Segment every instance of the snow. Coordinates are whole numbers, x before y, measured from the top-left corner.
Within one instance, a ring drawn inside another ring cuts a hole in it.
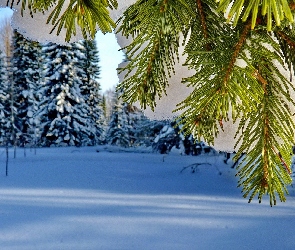
[[[60,249],[207,249],[294,249],[295,245],[293,237],[295,209],[295,191],[292,186],[286,202],[270,208],[267,196],[260,205],[255,201],[249,204],[242,197],[240,191],[236,186],[235,170],[224,164],[222,155],[183,156],[174,154],[165,155],[155,154],[141,151],[133,152],[117,147],[92,147],[40,148],[34,155],[34,150],[26,149],[26,158],[22,149],[18,149],[15,160],[11,149],[9,162],[8,177],[5,176],[5,150],[0,148],[0,156],[2,163],[0,170],[0,241],[1,249],[9,250]],[[207,164],[199,165],[196,172],[192,174],[189,168],[183,168],[198,162]]]
[[[21,3],[17,4],[18,1],[9,1],[9,7],[12,2],[14,2],[13,7],[13,12],[12,23],[13,27],[19,31],[20,33],[29,38],[43,43],[50,41],[55,43],[64,44],[68,44],[64,41],[66,34],[66,29],[62,28],[59,36],[56,35],[58,29],[55,29],[50,35],[50,32],[54,26],[53,26],[51,22],[47,24],[47,20],[52,11],[56,5],[53,6],[43,13],[37,12],[33,14],[34,18],[30,17],[30,11],[28,10],[28,6],[26,3],[26,8],[22,17],[21,12]],[[135,0],[121,0],[117,2],[119,3],[118,9],[109,9],[111,18],[115,21],[118,19],[127,7],[135,2]],[[71,37],[71,42],[80,41],[83,37],[80,28],[77,28],[76,35]],[[61,13],[63,13],[66,8],[69,4],[69,0],[63,0],[64,4],[62,8]],[[0,0],[0,8],[3,8],[7,6],[7,0]]]
[[[54,9],[55,5],[48,9],[48,11],[41,12],[37,12],[33,14],[34,18],[30,17],[30,12],[26,3],[26,9],[23,11],[24,13],[22,17],[21,12],[21,4],[16,4],[20,1],[14,1],[13,7],[12,25],[14,29],[16,29],[22,34],[29,39],[30,39],[44,43],[49,41],[61,44],[67,44],[65,41],[66,29],[62,28],[59,36],[57,36],[57,28],[50,34],[53,27],[54,27],[51,22],[47,24],[47,20],[53,9]],[[72,36],[70,42],[80,41],[83,37],[80,29],[78,28],[75,36]],[[64,0],[65,3],[62,8],[61,12],[63,13],[69,3],[69,0]],[[0,7],[5,7],[7,4],[7,0],[0,0]],[[11,2],[10,0],[9,7]]]

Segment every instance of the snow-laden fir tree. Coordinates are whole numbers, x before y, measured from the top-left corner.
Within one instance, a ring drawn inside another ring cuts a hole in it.
[[[18,135],[18,144],[23,145],[27,143],[34,143],[38,127],[38,121],[35,117],[35,114],[38,109],[38,104],[35,96],[41,77],[42,79],[41,72],[42,64],[41,59],[42,55],[41,50],[41,45],[37,42],[26,39],[23,35],[16,31],[14,31],[13,40],[13,57],[12,61],[13,65],[13,73],[14,85],[13,94],[14,100],[13,102],[16,114],[15,115],[15,125],[19,134]]]
[[[154,123],[149,120],[140,109],[135,106],[125,103],[118,97],[118,93],[114,93],[114,97],[112,110],[109,125],[109,127],[106,139],[109,144],[114,145],[126,147],[146,146],[150,146],[154,138],[153,129],[153,125]]]
[[[129,121],[127,109],[127,104],[122,102],[122,101],[116,94],[116,100],[113,107],[108,130],[106,139],[108,143],[109,144],[124,147],[129,147],[131,144],[130,132],[131,126],[129,125]]]
[[[80,87],[82,84],[82,80],[77,76],[76,65],[77,60],[73,46],[69,44],[65,46],[59,45],[53,43],[49,43],[43,46],[44,66],[44,82],[41,87],[41,92],[43,96],[43,100],[40,104],[39,116],[41,120],[42,129],[42,133],[41,137],[43,146],[73,146],[92,145],[95,138],[95,134],[89,122],[88,114],[89,109],[81,93]]]
[[[144,114],[142,110],[135,106],[130,104],[126,104],[126,112],[128,116],[129,130],[129,134],[131,145],[132,146],[150,146],[149,143],[150,138],[152,130],[151,122],[150,121]]]
[[[99,56],[95,40],[83,40],[72,44],[74,53],[77,60],[75,65],[76,75],[80,79],[81,83],[80,88],[82,97],[85,101],[86,106],[84,107],[88,109],[88,114],[89,124],[91,127],[95,136],[92,143],[93,145],[102,143],[105,139],[105,135],[107,127],[105,116],[103,109],[103,103],[102,96],[100,92],[100,86],[99,79],[100,73],[99,60]]]
[[[6,57],[4,53],[0,50],[0,145],[6,145],[9,136],[11,131],[11,116],[10,97],[10,93],[9,95],[10,90],[9,86],[10,86],[7,69]]]

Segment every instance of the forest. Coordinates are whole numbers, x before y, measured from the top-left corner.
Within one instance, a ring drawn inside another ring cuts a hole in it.
[[[152,147],[156,152],[167,153],[174,147],[184,154],[198,154],[201,143],[195,141],[191,135],[184,136],[173,120],[149,120],[140,109],[123,101],[120,97],[120,93],[110,89],[104,93],[100,90],[99,74],[100,76],[99,55],[95,40],[85,40],[65,45],[61,45],[53,43],[40,43],[29,40],[15,30],[13,32],[11,46],[5,50],[1,51],[0,64],[1,101],[0,140],[0,146],[38,147],[67,146],[90,146],[108,144],[123,147]]]

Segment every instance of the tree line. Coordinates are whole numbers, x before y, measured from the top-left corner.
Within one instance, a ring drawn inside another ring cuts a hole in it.
[[[99,79],[100,74],[99,59],[99,53],[94,40],[85,40],[65,45],[59,45],[51,42],[43,44],[29,40],[15,30],[8,50],[0,52],[0,146],[36,146],[40,147],[61,146],[90,146],[102,144],[109,144],[123,147],[152,146],[156,151],[163,152],[170,151],[173,146],[180,148],[184,145],[181,135],[173,127],[172,121],[157,121],[148,119],[140,109],[123,101],[115,90],[110,90],[105,93],[101,93]],[[168,125],[170,133],[166,137],[162,135],[161,140],[155,140]]]

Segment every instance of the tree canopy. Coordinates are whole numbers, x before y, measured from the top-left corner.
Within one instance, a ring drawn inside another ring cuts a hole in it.
[[[294,121],[292,108],[295,104],[291,95],[295,90],[291,80],[295,66],[295,33],[294,24],[295,4],[293,0],[138,0],[128,8],[118,20],[111,20],[109,13],[110,9],[117,8],[118,4],[117,0],[37,0],[19,0],[23,8],[29,8],[33,17],[35,11],[42,11],[54,6],[53,10],[48,19],[59,34],[62,27],[67,29],[66,41],[76,33],[76,25],[80,27],[84,36],[94,37],[96,30],[99,29],[103,32],[111,32],[114,28],[124,36],[132,38],[132,42],[125,48],[128,65],[120,70],[127,73],[124,80],[117,88],[122,89],[125,101],[132,102],[139,101],[142,106],[154,108],[156,104],[156,97],[161,97],[169,83],[169,78],[174,72],[174,66],[179,57],[179,48],[184,45],[184,55],[187,59],[184,66],[192,70],[192,76],[183,79],[183,83],[194,88],[192,92],[177,108],[183,112],[177,120],[184,132],[193,134],[196,139],[202,139],[213,145],[214,139],[223,128],[223,124],[231,120],[239,123],[236,139],[237,143],[237,159],[246,152],[246,156],[238,167],[239,184],[243,189],[244,197],[249,197],[249,203],[256,195],[260,202],[263,195],[269,195],[270,205],[276,204],[277,195],[281,201],[285,201],[285,196],[288,192],[287,186],[291,184],[291,148],[294,143]],[[286,72],[290,73],[290,80],[286,76]],[[9,5],[16,4],[8,0]]]

